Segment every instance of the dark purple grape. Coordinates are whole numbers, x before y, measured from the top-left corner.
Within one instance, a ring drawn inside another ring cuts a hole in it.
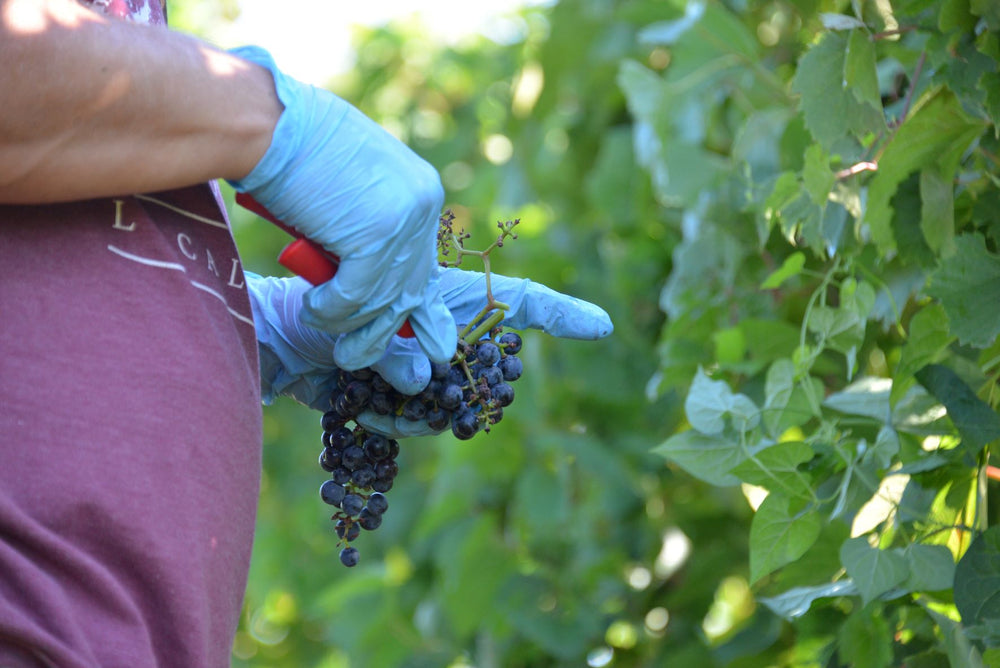
[[[511,382],[516,380],[522,375],[523,369],[523,364],[520,358],[513,356],[506,356],[497,363],[497,367],[502,373],[504,380]]]
[[[352,472],[352,482],[358,487],[363,489],[369,487],[376,477],[374,469],[371,465],[365,464]]]
[[[515,355],[522,349],[522,339],[516,332],[506,332],[500,336],[499,341],[500,346],[506,354]]]
[[[377,478],[382,479],[394,479],[398,472],[398,464],[393,460],[385,460],[378,463],[375,468]]]
[[[364,441],[364,450],[369,460],[375,462],[384,459],[388,457],[390,448],[389,443],[389,439],[379,434],[370,434]]]
[[[370,368],[363,368],[357,370],[351,371],[350,374],[355,380],[359,380],[366,381],[370,380],[375,374]]]
[[[354,433],[348,427],[341,427],[332,433],[330,439],[330,446],[338,450],[343,450],[355,443]]]
[[[366,460],[365,454],[363,449],[355,444],[345,449],[342,455],[342,464],[352,472],[364,464]]]
[[[431,363],[431,378],[435,380],[444,380],[447,378],[452,367],[449,363]]]
[[[491,366],[499,360],[501,355],[500,350],[497,345],[490,341],[486,341],[478,344],[476,351],[476,357],[479,362],[485,366]]]
[[[447,427],[450,421],[450,414],[442,408],[438,407],[428,411],[426,415],[426,420],[429,428],[436,430],[441,430]]]
[[[369,497],[366,506],[372,512],[379,515],[383,514],[388,508],[388,501],[384,494],[378,492],[374,492]]]
[[[389,439],[389,459],[395,460],[398,456],[400,452],[400,447],[398,442],[394,439]]]
[[[349,372],[341,369],[337,373],[337,389],[342,392],[354,379]]]
[[[442,386],[436,399],[439,405],[446,410],[454,410],[460,405],[463,396],[461,386],[454,384],[447,384]]]
[[[510,405],[514,399],[514,389],[506,383],[499,383],[491,388],[490,392],[493,400],[498,406],[503,407]]]
[[[494,366],[481,368],[476,377],[478,379],[485,379],[488,386],[493,386],[503,381],[503,374],[501,370]]]
[[[375,492],[384,493],[390,491],[393,485],[393,478],[378,478],[372,483],[371,487]]]
[[[349,493],[343,498],[341,505],[343,512],[350,516],[356,516],[361,510],[364,505],[364,500],[359,494]]]
[[[346,418],[340,414],[337,410],[332,410],[324,413],[321,419],[321,426],[324,432],[333,432],[343,426]]]
[[[370,387],[367,383],[360,381],[354,381],[347,386],[344,391],[345,402],[354,409],[362,409],[368,402],[372,395],[372,391]]]
[[[323,501],[328,504],[339,507],[343,501],[346,495],[346,491],[344,487],[332,480],[327,480],[321,485],[320,494]]]
[[[342,549],[339,556],[340,560],[344,566],[353,567],[359,563],[359,553],[357,549],[353,547],[347,547]]]
[[[329,448],[324,448],[321,452],[319,458],[319,465],[324,471],[333,472],[337,467],[341,465],[341,455],[340,451]]]
[[[335,526],[336,532],[339,538],[343,539],[349,542],[357,539],[360,534],[360,528],[356,522],[348,520],[340,519]]]
[[[402,415],[406,420],[413,421],[418,421],[423,419],[426,414],[426,408],[424,404],[415,398],[412,398],[403,405]]]
[[[361,510],[358,520],[358,523],[363,529],[371,531],[376,529],[382,524],[382,518],[381,514],[375,513],[366,507]]]
[[[467,383],[467,379],[462,369],[456,366],[450,368],[451,369],[446,379],[446,383],[456,385],[460,387]]]
[[[375,392],[370,399],[369,406],[374,413],[381,415],[388,415],[394,411],[393,403],[387,394],[380,392]]]
[[[370,381],[372,392],[390,393],[393,389],[390,383],[381,376],[377,374],[372,377]]]
[[[333,470],[331,476],[333,481],[343,485],[351,481],[351,470],[343,466],[340,466]]]
[[[490,425],[495,424],[501,421],[503,416],[503,409],[497,406],[491,409],[488,414],[488,421]]]
[[[475,413],[467,411],[454,416],[452,420],[452,431],[455,436],[462,440],[467,440],[473,437],[478,430],[479,426],[478,419]]]

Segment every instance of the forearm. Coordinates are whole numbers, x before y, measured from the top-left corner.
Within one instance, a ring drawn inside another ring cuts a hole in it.
[[[281,109],[270,73],[187,36],[172,31],[106,19],[69,0],[0,0],[0,101],[0,203],[42,203],[175,188],[216,178],[241,179],[254,167],[267,148]]]

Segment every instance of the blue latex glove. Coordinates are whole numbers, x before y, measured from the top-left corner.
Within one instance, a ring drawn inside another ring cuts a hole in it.
[[[264,278],[247,272],[247,280],[260,346],[263,399],[268,404],[278,395],[290,396],[301,403],[322,411],[329,410],[329,397],[336,383],[335,350],[341,340],[303,324],[299,315],[302,294],[310,288],[303,279]],[[595,340],[609,335],[614,330],[609,316],[599,306],[562,294],[536,282],[492,274],[491,281],[494,297],[512,307],[501,324],[513,330],[536,329],[561,338]],[[413,340],[395,337],[386,352],[372,367],[400,392],[410,395],[418,394],[430,381],[430,361]],[[446,304],[457,322],[467,322],[477,315],[485,303],[485,279],[482,273],[440,268],[436,270]],[[370,430],[395,438],[435,433],[424,421],[413,422],[401,417],[383,416],[367,411],[358,417],[358,422]]]
[[[246,178],[232,184],[237,191],[247,192],[279,219],[340,257],[339,271],[332,280],[304,293],[303,322],[333,334],[347,334],[339,339],[335,358],[340,367],[352,370],[375,364],[407,317],[422,348],[432,360],[444,362],[452,357],[456,342],[455,324],[442,300],[436,277],[436,234],[444,196],[437,171],[398,140],[345,101],[327,91],[297,81],[280,72],[269,53],[257,47],[241,47],[232,53],[272,71],[278,96],[284,107],[266,154]]]

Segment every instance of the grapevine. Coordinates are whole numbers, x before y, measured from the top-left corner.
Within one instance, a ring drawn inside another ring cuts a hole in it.
[[[514,401],[514,390],[510,384],[520,377],[524,368],[518,356],[523,341],[516,332],[504,331],[500,324],[511,306],[494,299],[490,277],[490,255],[509,238],[516,238],[514,231],[520,220],[498,222],[500,232],[496,240],[480,252],[464,248],[468,233],[453,231],[454,216],[447,210],[440,218],[438,246],[443,266],[458,267],[466,256],[478,257],[483,265],[486,284],[485,305],[469,323],[461,324],[455,355],[449,363],[432,363],[430,380],[426,388],[417,395],[402,394],[372,368],[338,372],[336,386],[330,397],[330,407],[321,418],[323,448],[319,457],[319,466],[331,475],[320,487],[321,500],[337,509],[331,517],[341,546],[340,561],[349,568],[359,563],[359,552],[352,544],[364,530],[377,530],[389,505],[386,494],[392,488],[398,469],[399,441],[367,429],[357,420],[366,410],[380,416],[396,416],[412,422],[425,421],[430,429],[439,432],[449,429],[457,439],[468,440],[501,421],[504,409]]]

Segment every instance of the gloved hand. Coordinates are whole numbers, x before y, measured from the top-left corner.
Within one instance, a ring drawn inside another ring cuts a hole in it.
[[[237,191],[249,193],[276,217],[341,258],[337,275],[330,281],[305,292],[301,317],[304,323],[333,334],[346,334],[337,341],[336,362],[349,371],[377,363],[395,333],[408,318],[423,351],[434,361],[446,362],[453,355],[457,339],[454,322],[443,303],[436,279],[436,233],[444,196],[437,171],[398,140],[345,101],[327,91],[297,81],[280,72],[269,53],[257,47],[241,47],[231,53],[271,70],[279,99],[284,106],[267,152],[247,177],[231,184]]]
[[[341,339],[302,324],[299,316],[302,294],[310,288],[303,279],[263,278],[247,271],[247,284],[250,292],[261,355],[262,394],[268,404],[278,395],[290,396],[304,404],[321,411],[329,410],[329,397],[336,383],[335,350]],[[501,325],[514,330],[536,329],[561,338],[592,340],[609,335],[613,329],[609,316],[598,306],[560,293],[532,281],[491,274],[493,296],[511,307]],[[386,352],[372,367],[400,392],[410,395],[418,394],[430,381],[430,363],[414,340],[395,337]],[[452,268],[435,271],[443,291],[444,301],[457,322],[467,322],[477,315],[485,303],[485,278],[483,274]],[[383,416],[367,411],[358,417],[358,423],[371,430],[395,438],[435,433],[424,421],[412,422],[401,417]]]

